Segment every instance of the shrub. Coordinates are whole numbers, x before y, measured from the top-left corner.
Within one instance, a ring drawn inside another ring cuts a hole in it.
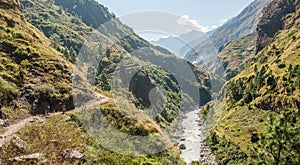
[[[292,38],[294,42],[295,40],[296,42],[296,38],[297,39],[295,35],[294,34]]]
[[[214,153],[216,157],[216,162],[217,160],[218,164],[246,164],[248,156],[236,145],[232,142],[227,140],[225,137],[220,137],[214,132],[212,132],[208,137],[206,142],[211,149],[213,153]]]
[[[267,126],[265,132],[259,136],[259,139],[255,147],[251,149],[254,164],[277,164],[275,165],[282,164],[300,164],[300,158],[299,145],[300,126],[297,122],[296,115],[292,111],[284,110],[281,114],[276,116],[272,115],[269,116]]]
[[[279,64],[278,67],[279,68],[281,69],[286,67],[286,64]]]
[[[16,86],[12,83],[10,83],[0,77],[0,102],[4,103],[9,104],[13,101],[14,98],[18,96],[19,92],[17,86]]]

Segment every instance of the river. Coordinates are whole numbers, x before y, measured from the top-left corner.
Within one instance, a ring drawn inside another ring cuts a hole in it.
[[[205,131],[206,127],[202,118],[199,114],[199,110],[195,110],[187,113],[183,115],[183,116],[180,123],[177,128],[174,135],[174,140],[178,142],[181,149],[181,158],[188,164],[192,162],[193,161],[199,161],[203,163],[217,164],[215,162],[215,161],[214,157],[209,148],[209,147],[206,146],[205,141]]]

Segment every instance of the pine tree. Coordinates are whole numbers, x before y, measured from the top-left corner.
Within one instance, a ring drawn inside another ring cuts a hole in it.
[[[103,90],[108,91],[111,89],[110,86],[110,82],[109,77],[106,71],[102,71],[102,73],[98,76],[97,81],[98,86]]]
[[[73,47],[71,47],[69,53],[69,60],[70,62],[75,63],[76,61],[76,54],[77,54],[75,50],[74,51]]]
[[[292,111],[284,110],[281,114],[277,116],[271,115],[268,118],[268,123],[265,130],[264,134],[260,135],[257,143],[255,148],[251,149],[253,158],[254,164],[272,164],[276,165],[283,164],[300,164],[300,157],[299,152],[297,148],[299,145],[299,132],[300,134],[299,128],[299,124],[296,123],[296,116]]]
[[[292,64],[290,64],[288,70],[289,74],[290,73],[293,71],[293,67]]]
[[[65,56],[68,60],[70,56],[70,52],[68,48],[66,47],[65,47],[62,53],[63,53],[64,57]]]
[[[256,73],[257,75],[258,71],[258,68],[256,64],[254,67],[255,74]]]
[[[20,84],[24,83],[27,73],[27,68],[30,64],[28,60],[26,59],[27,60],[23,60],[22,59],[21,64],[19,68],[19,82]]]

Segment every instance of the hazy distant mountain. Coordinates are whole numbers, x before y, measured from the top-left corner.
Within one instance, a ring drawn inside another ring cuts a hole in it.
[[[171,51],[177,56],[182,58],[190,51],[196,46],[206,39],[208,38],[206,34],[202,32],[194,30],[187,33],[181,35],[177,37],[160,38],[159,40],[150,42],[154,44],[166,48]]]
[[[214,52],[225,44],[229,42],[234,39],[235,39],[254,33],[256,29],[259,19],[262,14],[262,10],[272,1],[270,0],[256,0],[248,6],[237,16],[231,19],[226,23],[220,27],[209,33],[210,39],[204,40],[195,48],[196,52],[192,51],[188,52],[185,58],[190,61],[195,62],[199,61],[200,59],[205,61],[206,58],[211,57],[209,56],[218,52]],[[207,48],[211,48],[211,51],[207,50]],[[199,57],[203,55],[205,57]]]

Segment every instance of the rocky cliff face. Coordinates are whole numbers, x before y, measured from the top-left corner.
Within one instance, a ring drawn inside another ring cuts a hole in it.
[[[300,7],[300,2],[297,0],[283,0],[285,1],[273,0],[270,5],[264,10],[263,15],[257,27],[258,36],[257,41],[257,51],[261,50],[266,46],[272,43],[274,40],[279,30],[282,30],[290,28],[294,23],[295,19],[299,18],[299,13],[297,13],[293,16],[288,14],[293,13]],[[289,19],[289,21],[286,20],[290,17],[295,17],[291,19]]]

